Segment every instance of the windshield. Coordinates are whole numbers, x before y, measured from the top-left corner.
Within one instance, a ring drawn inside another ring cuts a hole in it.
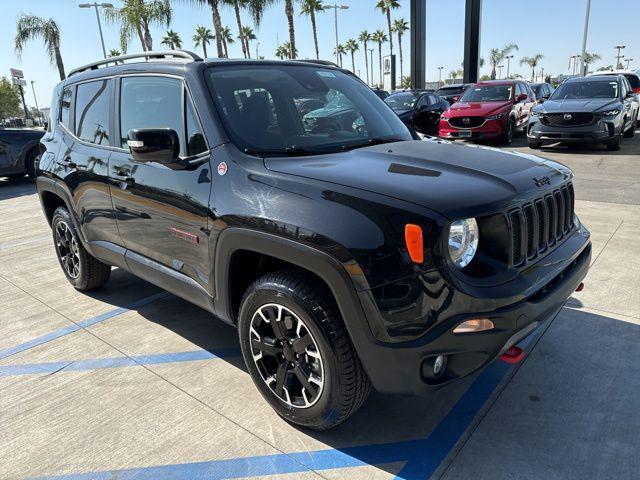
[[[402,93],[393,94],[386,98],[385,101],[394,111],[405,111],[413,109],[420,95],[414,93],[406,92]]]
[[[465,89],[465,87],[463,86],[460,86],[456,87],[444,87],[440,89],[435,93],[438,95],[454,95],[462,93]]]
[[[559,86],[549,99],[555,100],[574,99],[610,99],[617,98],[619,86],[617,81],[589,80],[583,80],[574,82],[566,82]]]
[[[463,102],[481,102],[504,101],[509,101],[512,97],[513,85],[479,85],[468,88],[458,101]]]
[[[217,66],[209,68],[207,76],[212,90],[214,103],[227,133],[237,147],[249,154],[298,155],[336,152],[389,141],[412,140],[411,134],[401,121],[367,86],[348,75],[337,70],[313,66],[275,65],[264,64],[260,65]]]

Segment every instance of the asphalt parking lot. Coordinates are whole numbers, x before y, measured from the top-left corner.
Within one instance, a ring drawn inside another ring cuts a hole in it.
[[[636,478],[640,471],[640,400],[640,348],[640,259],[636,242],[640,235],[640,137],[625,140],[622,150],[549,148],[533,153],[521,135],[510,148],[560,161],[574,168],[578,215],[592,232],[593,259],[585,290],[574,295],[560,312],[525,342],[527,358],[515,368],[497,361],[478,376],[424,398],[386,397],[375,393],[352,419],[331,432],[319,434],[297,429],[282,421],[261,398],[244,369],[235,330],[196,307],[122,271],[116,270],[107,286],[88,295],[76,292],[66,281],[54,255],[50,232],[31,182],[0,183],[0,479],[33,478],[97,479],[338,478],[359,479],[492,478]]]

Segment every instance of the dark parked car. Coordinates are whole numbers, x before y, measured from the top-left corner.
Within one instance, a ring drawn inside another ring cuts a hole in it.
[[[385,102],[393,109],[403,122],[404,124],[422,134],[437,135],[440,116],[449,106],[448,102],[434,93],[420,90],[409,90],[395,93],[386,98]]]
[[[37,129],[26,129],[0,128],[0,177],[5,176],[11,178],[19,178],[27,174],[32,178],[36,177],[34,165],[39,154],[39,142],[45,132]]]
[[[51,129],[42,140],[46,150],[39,164],[37,186],[44,212],[52,228],[56,255],[68,281],[78,290],[92,290],[106,283],[114,264],[186,299],[237,328],[245,364],[257,388],[279,415],[300,426],[329,429],[352,415],[366,399],[371,387],[386,393],[424,394],[477,372],[536,329],[565,302],[586,276],[591,256],[589,233],[574,214],[573,174],[566,166],[532,157],[430,141],[414,141],[408,128],[364,83],[345,69],[294,61],[203,60],[188,52],[148,52],[112,58],[76,70],[54,90]],[[294,100],[311,95],[345,96],[359,119],[336,130],[317,132],[305,125]],[[151,54],[154,62],[124,63]]]
[[[530,88],[532,89],[538,102],[542,102],[546,100],[550,97],[554,90],[554,89],[550,84],[546,83],[529,83]]]
[[[375,88],[377,89],[373,89],[373,91],[379,98],[383,100],[387,98],[390,94],[388,91]]]
[[[458,101],[460,97],[464,92],[471,84],[453,84],[440,87],[435,93],[446,100],[450,105]]]
[[[635,126],[638,115],[638,104],[634,93],[625,77],[619,75],[613,76],[604,75],[572,78],[562,83],[547,101],[533,109],[527,131],[528,145],[535,149],[549,143],[575,144],[580,143],[604,143],[609,150],[620,150],[623,136],[632,137],[635,132]]]
[[[491,140],[496,141],[501,144],[510,144],[517,129],[525,129],[531,108],[537,104],[535,96],[528,84],[522,81],[503,80],[479,82],[467,88],[458,101],[442,114],[439,126],[439,136],[450,139]]]

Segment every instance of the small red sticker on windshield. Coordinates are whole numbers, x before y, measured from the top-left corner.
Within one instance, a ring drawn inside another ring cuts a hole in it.
[[[218,174],[222,176],[223,176],[227,173],[228,169],[226,162],[222,162],[218,164],[217,170]]]

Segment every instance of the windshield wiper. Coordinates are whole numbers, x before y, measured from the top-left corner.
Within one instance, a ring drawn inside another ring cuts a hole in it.
[[[340,149],[344,151],[361,148],[377,145],[389,143],[393,143],[401,141],[404,141],[404,139],[396,137],[371,137],[366,142],[356,143],[357,144],[342,145]]]
[[[313,155],[318,154],[306,147],[292,145],[281,149],[267,149],[245,148],[244,153],[251,155],[274,155],[297,156]]]

